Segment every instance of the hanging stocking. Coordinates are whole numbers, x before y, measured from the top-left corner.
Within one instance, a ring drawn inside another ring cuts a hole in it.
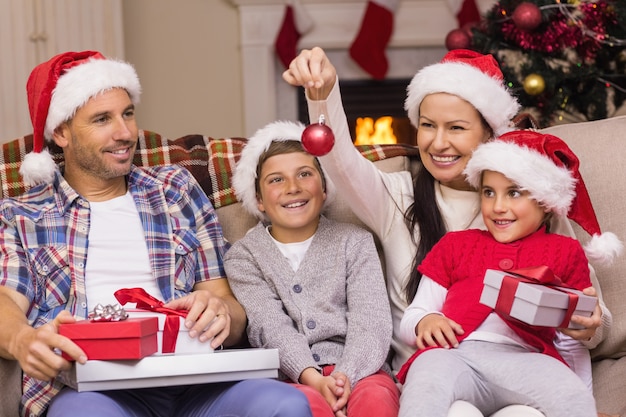
[[[313,22],[309,15],[301,4],[299,0],[292,0],[285,6],[285,12],[282,23],[275,42],[275,50],[284,67],[288,68],[290,63],[297,55],[297,43],[302,36],[311,30],[313,26]]]
[[[456,17],[458,22],[458,27],[461,28],[468,24],[479,22],[481,17],[475,0],[448,0],[449,5]]]
[[[388,71],[388,62],[385,51],[393,30],[393,16],[397,7],[399,0],[369,0],[367,4],[365,14],[362,20],[359,31],[349,50],[350,55],[355,62],[375,79],[383,79]]]

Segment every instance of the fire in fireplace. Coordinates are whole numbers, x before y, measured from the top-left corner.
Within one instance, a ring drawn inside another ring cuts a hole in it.
[[[395,144],[399,142],[392,127],[393,117],[389,116],[384,116],[375,120],[371,117],[359,117],[356,121],[354,145],[385,144]]]
[[[416,130],[410,123],[403,106],[406,95],[406,88],[411,79],[387,79],[382,81],[368,80],[354,80],[340,81],[341,92],[344,106],[353,141],[357,144],[372,144],[401,143],[415,145]],[[306,101],[303,92],[298,91],[298,118],[304,123],[308,123],[308,113]]]

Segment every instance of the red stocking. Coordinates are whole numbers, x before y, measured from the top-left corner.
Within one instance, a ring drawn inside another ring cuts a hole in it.
[[[367,4],[365,13],[358,33],[350,48],[350,55],[355,62],[375,79],[383,79],[388,71],[388,62],[385,51],[393,30],[393,16],[399,0],[369,0]]]

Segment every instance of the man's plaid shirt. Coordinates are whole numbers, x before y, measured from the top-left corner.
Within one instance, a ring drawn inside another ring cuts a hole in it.
[[[21,196],[2,200],[0,206],[0,284],[15,290],[24,295],[31,303],[27,314],[29,322],[35,327],[48,323],[62,310],[68,310],[77,318],[86,318],[89,310],[86,297],[84,272],[88,256],[90,213],[89,203],[73,190],[58,171],[53,183],[36,186]],[[186,169],[175,166],[142,168],[134,166],[127,178],[128,188],[135,202],[143,225],[151,266],[164,302],[190,293],[196,282],[225,277],[222,258],[229,245],[224,239],[215,211],[209,200],[194,178]],[[47,383],[25,376],[24,381],[21,414],[27,416],[37,416],[43,414],[50,400],[62,386],[59,382]]]

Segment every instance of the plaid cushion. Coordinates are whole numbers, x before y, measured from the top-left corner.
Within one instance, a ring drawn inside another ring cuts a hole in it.
[[[0,177],[1,193],[0,197],[10,197],[22,194],[26,189],[19,172],[20,167],[25,155],[31,151],[33,146],[31,134],[4,144],[2,146],[0,154]],[[48,147],[53,158],[57,164],[63,164],[63,155],[61,149],[54,144]]]
[[[237,202],[231,182],[231,176],[243,148],[246,142],[246,138],[223,138],[217,139],[201,135],[187,135],[174,140],[169,140],[154,132],[140,129],[138,143],[133,162],[139,166],[150,166],[176,164],[186,168],[193,174],[216,208],[226,206]],[[24,192],[26,188],[19,173],[21,162],[26,154],[32,150],[32,135],[28,135],[2,145],[0,156],[0,197],[9,197],[16,196]],[[376,161],[398,156],[418,156],[418,149],[409,145],[400,144],[396,145],[364,145],[358,147],[363,156],[372,161]],[[63,165],[63,152],[56,144],[49,144],[49,151],[57,164]]]

